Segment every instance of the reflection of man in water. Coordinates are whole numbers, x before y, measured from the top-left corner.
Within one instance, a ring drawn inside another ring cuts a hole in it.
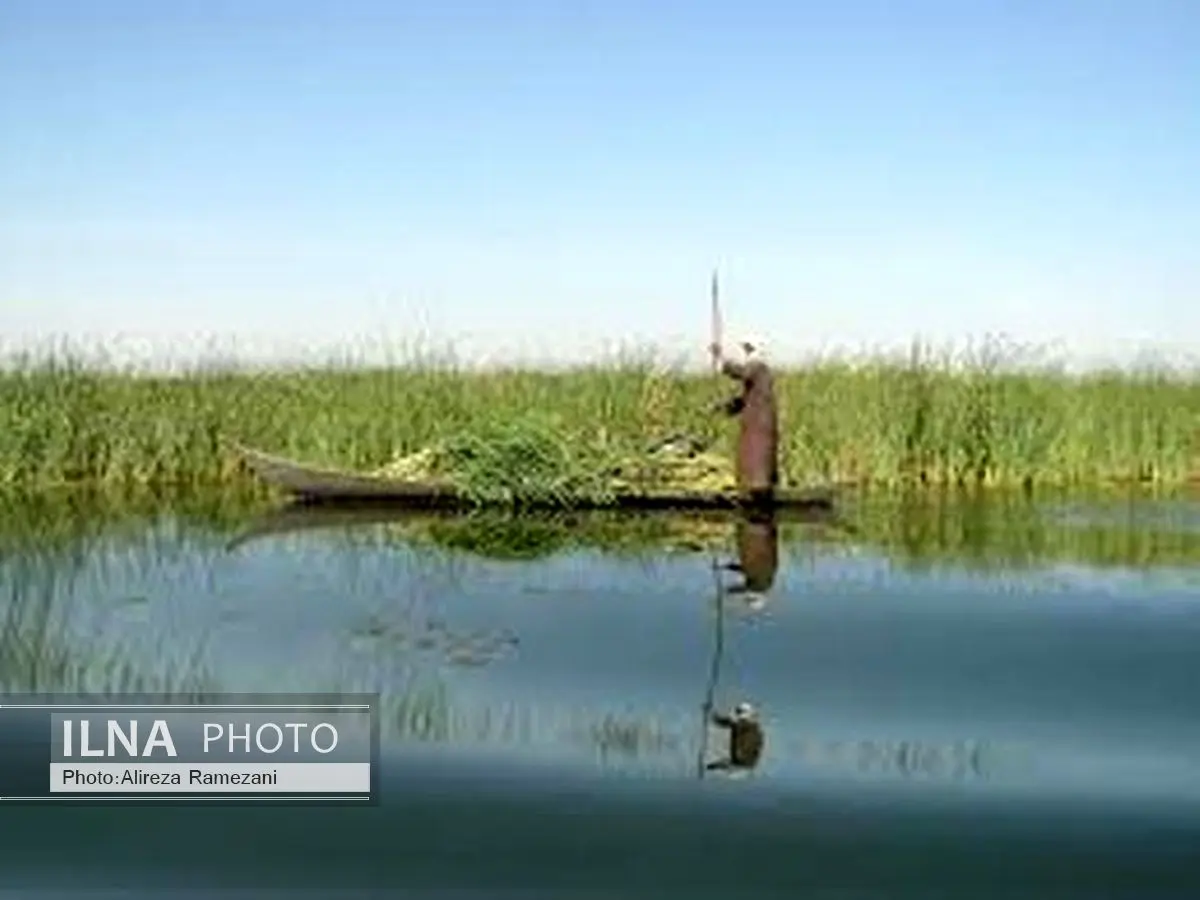
[[[723,758],[706,764],[705,769],[709,771],[725,771],[733,775],[745,774],[756,767],[760,759],[764,743],[764,736],[757,712],[751,704],[743,701],[736,705],[731,716],[715,712],[711,717],[712,723],[728,731],[729,739],[727,755]]]
[[[736,527],[737,562],[726,564],[725,569],[743,574],[743,582],[730,588],[728,593],[744,595],[748,605],[756,611],[766,603],[766,595],[772,588],[778,568],[778,530],[775,518],[770,511],[757,511],[739,518]]]

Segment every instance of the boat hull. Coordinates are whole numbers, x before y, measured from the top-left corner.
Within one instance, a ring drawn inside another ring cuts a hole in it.
[[[421,508],[464,508],[478,505],[448,483],[401,480],[313,465],[236,444],[233,448],[248,469],[262,482],[289,495],[296,502],[306,504],[379,504]],[[832,510],[834,500],[832,488],[817,488],[778,490],[773,498],[751,502],[734,493],[683,491],[619,494],[609,503],[577,501],[570,504],[575,508],[661,509],[699,510],[704,509],[742,509],[764,507],[787,510]]]

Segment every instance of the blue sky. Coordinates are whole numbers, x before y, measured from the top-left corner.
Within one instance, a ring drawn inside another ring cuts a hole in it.
[[[618,342],[650,343],[703,363],[710,269],[719,265],[728,336],[758,335],[776,356],[904,345],[914,336],[957,343],[992,332],[1081,354],[1127,355],[1139,344],[1195,352],[1200,321],[1200,5],[1190,0],[845,0],[841,3],[765,2],[445,3],[179,0],[172,2],[4,0],[0,13],[0,331],[8,345],[64,334],[88,341],[119,337],[186,357],[214,344],[262,353],[295,346],[452,341],[466,357],[576,357]]]

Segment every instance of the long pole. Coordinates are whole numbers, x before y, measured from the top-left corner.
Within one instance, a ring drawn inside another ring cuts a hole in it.
[[[722,570],[715,548],[710,557],[715,593],[714,599],[715,637],[708,681],[701,712],[702,716],[700,744],[697,762],[697,777],[701,779],[705,776],[710,721],[723,653],[724,629],[724,605],[725,587],[721,576]],[[714,267],[710,287],[710,351],[722,346],[723,324],[720,307],[718,273]],[[712,352],[713,376],[720,376],[720,358],[716,352]]]
[[[715,267],[712,273],[710,291],[711,306],[710,317],[711,345],[715,348],[723,346],[723,322],[720,309],[718,271]],[[718,355],[714,352],[711,356],[714,374],[719,374],[720,361]]]
[[[701,737],[697,765],[697,777],[702,779],[705,775],[711,717],[724,649],[724,609],[725,589],[718,560],[713,556],[712,569],[715,588],[714,606],[715,620],[714,627],[715,637],[708,681],[702,710]]]

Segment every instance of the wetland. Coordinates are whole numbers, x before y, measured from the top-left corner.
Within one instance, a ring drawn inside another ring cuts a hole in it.
[[[166,376],[89,368],[62,356],[16,362],[0,371],[0,691],[379,693],[382,706],[382,804],[371,809],[1,808],[0,889],[257,889],[488,888],[738,891],[775,887],[980,896],[1023,890],[1196,894],[1195,847],[1200,836],[1200,719],[1196,688],[1200,641],[1200,383],[1192,372],[1066,372],[1006,365],[1006,347],[983,347],[968,358],[935,357],[915,346],[909,359],[819,363],[778,372],[784,486],[836,486],[833,514],[515,512],[493,507],[457,513],[285,508],[226,451],[231,440],[297,459],[367,472],[448,462],[473,496],[491,502],[612,492],[605,474],[640,469],[648,447],[682,434],[704,449],[697,476],[727,482],[734,429],[710,412],[730,386],[632,356],[563,372],[465,371],[438,359],[280,371],[201,370]],[[743,753],[710,716],[750,708],[762,741]]]

